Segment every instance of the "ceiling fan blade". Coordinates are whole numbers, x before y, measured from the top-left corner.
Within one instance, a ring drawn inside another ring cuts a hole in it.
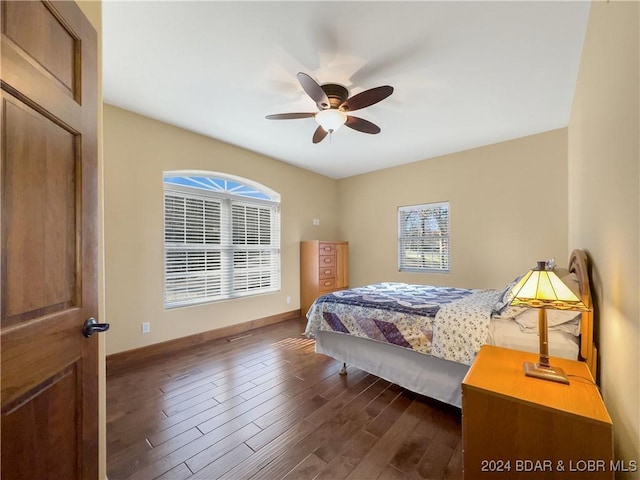
[[[276,114],[268,115],[264,118],[269,119],[277,120],[296,119],[314,117],[316,113],[283,113],[281,114]]]
[[[316,144],[320,142],[325,138],[328,133],[328,132],[321,127],[322,126],[318,126],[318,127],[314,133],[313,138],[313,143]]]
[[[321,109],[325,109],[330,107],[329,99],[324,91],[317,82],[308,75],[302,72],[298,72],[297,77],[303,89],[316,103]]]
[[[393,87],[387,85],[374,88],[361,92],[346,100],[339,108],[347,112],[353,111],[370,106],[386,98],[392,94],[394,90]]]
[[[347,121],[346,119],[345,125],[355,130],[365,133],[371,134],[375,134],[380,133],[381,129],[376,125],[368,121],[361,118],[351,116],[347,116]]]

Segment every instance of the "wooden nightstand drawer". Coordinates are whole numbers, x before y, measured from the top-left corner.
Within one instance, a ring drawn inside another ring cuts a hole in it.
[[[573,478],[580,479],[612,479],[614,475],[612,422],[586,365],[582,362],[553,358],[551,363],[564,369],[571,383],[567,385],[524,376],[523,361],[537,361],[538,355],[484,345],[462,384],[463,471],[465,479],[539,479]]]

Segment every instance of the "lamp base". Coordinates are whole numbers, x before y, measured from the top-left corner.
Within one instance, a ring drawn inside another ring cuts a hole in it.
[[[538,363],[524,362],[524,367],[525,375],[528,376],[564,384],[569,384],[569,381],[562,368],[548,366],[550,367],[542,366]]]

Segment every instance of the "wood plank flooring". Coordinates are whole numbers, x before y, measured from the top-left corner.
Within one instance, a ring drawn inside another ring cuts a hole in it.
[[[109,480],[140,479],[230,479],[234,480],[319,479],[461,479],[461,410],[426,398],[352,367],[347,376],[338,376],[339,362],[314,352],[314,342],[303,337],[304,321],[297,319],[254,330],[237,338],[221,339],[157,362],[140,365],[107,378],[107,459]]]

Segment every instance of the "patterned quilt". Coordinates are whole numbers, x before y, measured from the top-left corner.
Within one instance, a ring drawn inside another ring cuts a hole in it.
[[[486,340],[491,312],[500,292],[491,290],[476,290],[397,283],[380,283],[369,286],[334,292],[316,299],[307,315],[308,321],[306,332],[307,337],[312,338],[316,331],[324,330],[357,336],[414,350],[421,353],[436,355],[446,359],[470,364],[480,347]]]

